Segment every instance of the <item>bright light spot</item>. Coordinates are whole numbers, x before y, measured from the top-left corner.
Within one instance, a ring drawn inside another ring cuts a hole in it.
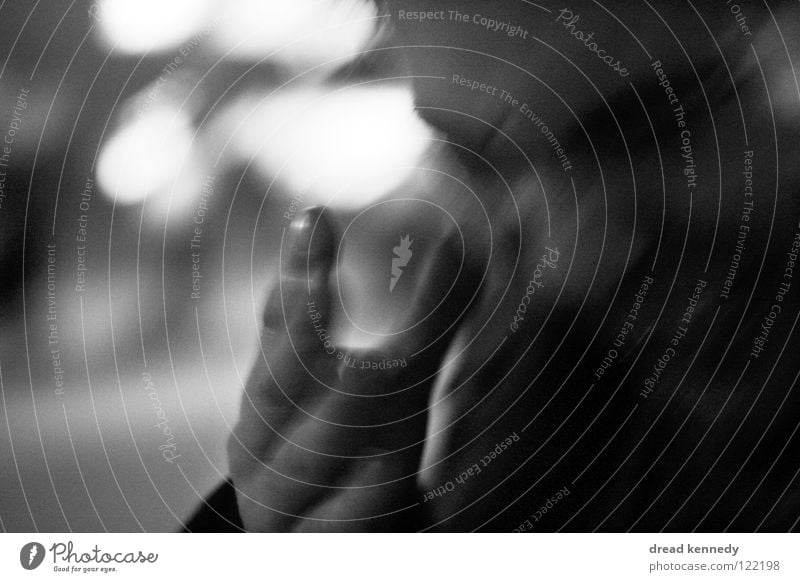
[[[183,112],[165,108],[159,108],[148,112],[125,126],[104,145],[98,162],[97,177],[99,185],[110,198],[116,198],[118,203],[135,203],[153,194],[169,192],[182,172],[192,145],[192,131],[191,120]]]
[[[90,14],[99,20],[100,29],[108,42],[115,43],[120,50],[127,52],[144,52],[150,50],[158,50],[176,46],[196,32],[202,29],[207,20],[210,8],[214,0],[101,0],[90,8]]]
[[[248,160],[255,153],[255,161],[268,177],[276,177],[311,200],[346,207],[357,207],[383,196],[397,186],[410,174],[430,143],[433,131],[415,114],[411,91],[397,88],[357,88],[324,93],[319,89],[287,91],[265,101],[255,109],[242,102],[230,118],[232,127],[238,127],[235,139],[241,154]]]
[[[372,2],[361,0],[230,0],[224,4],[225,15],[214,29],[212,39],[219,49],[233,57],[248,59],[260,59],[278,50],[272,58],[300,68],[307,68],[339,58],[352,58],[370,41],[376,26],[376,10]]]

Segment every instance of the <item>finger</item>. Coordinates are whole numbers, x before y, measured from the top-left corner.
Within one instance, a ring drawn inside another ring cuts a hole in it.
[[[283,441],[285,427],[311,406],[314,395],[325,389],[326,370],[335,364],[323,349],[309,349],[309,345],[322,345],[319,331],[324,329],[328,305],[327,280],[333,260],[334,239],[333,230],[322,208],[312,208],[300,213],[288,228],[282,243],[279,279],[270,293],[264,315],[264,326],[260,341],[260,352],[245,386],[239,418],[232,442],[241,458],[251,461],[268,456],[276,441]]]
[[[297,406],[303,398],[307,400],[326,382],[325,368],[334,365],[332,342],[327,327],[329,304],[328,278],[334,259],[334,232],[324,208],[314,207],[303,211],[294,219],[287,231],[282,246],[278,284],[272,291],[265,312],[264,336],[267,342],[262,343],[262,351],[269,378],[263,378],[255,389],[264,394],[269,405],[286,407]]]
[[[478,282],[465,265],[463,244],[459,232],[455,229],[447,237],[426,240],[419,236],[416,242],[420,243],[416,251],[417,268],[408,272],[408,276],[416,281],[410,293],[405,315],[397,328],[403,330],[377,349],[351,350],[338,367],[339,392],[335,406],[327,406],[326,420],[363,428],[363,433],[382,423],[383,428],[375,433],[410,436],[420,433],[419,426],[424,426],[431,386],[442,364],[443,355],[478,289]]]
[[[421,261],[408,311],[401,326],[405,331],[392,339],[388,348],[389,353],[402,354],[410,364],[413,360],[418,364],[422,361],[437,362],[477,296],[479,285],[478,277],[473,273],[466,258],[465,245],[461,232],[454,228],[447,236],[422,251]]]
[[[271,293],[264,314],[265,329],[269,334],[290,335],[302,344],[315,337],[319,339],[321,329],[327,324],[329,304],[328,279],[335,252],[335,235],[326,211],[323,207],[314,207],[303,211],[292,221],[282,241],[278,285]]]

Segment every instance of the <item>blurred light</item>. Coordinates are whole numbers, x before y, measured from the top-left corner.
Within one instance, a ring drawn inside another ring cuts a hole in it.
[[[97,174],[98,183],[106,195],[120,203],[135,203],[154,193],[166,193],[173,187],[177,176],[181,175],[192,144],[193,129],[189,117],[182,111],[162,107],[148,112],[125,126],[104,145],[98,161]]]
[[[100,30],[110,43],[116,43],[119,49],[126,52],[142,52],[173,47],[204,27],[213,0],[101,0],[90,9],[90,14],[99,20]]]
[[[227,122],[236,132],[234,138],[241,154],[248,160],[255,154],[254,161],[269,178],[276,177],[304,196],[305,200],[353,208],[380,198],[397,186],[409,175],[429,145],[433,131],[415,114],[411,92],[405,89],[380,87],[342,90],[327,94],[318,89],[286,91],[262,102],[255,108],[241,102]]]
[[[297,67],[307,68],[341,58],[335,65],[341,65],[344,60],[354,57],[371,40],[376,24],[376,10],[372,2],[363,0],[229,0],[224,6],[225,15],[221,18],[212,35],[213,41],[221,51],[229,57],[248,59],[260,59],[277,50],[273,58]]]

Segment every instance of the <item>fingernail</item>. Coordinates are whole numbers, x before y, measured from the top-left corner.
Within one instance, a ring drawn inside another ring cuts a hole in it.
[[[288,234],[289,262],[289,268],[298,270],[314,269],[327,264],[333,256],[334,239],[332,230],[324,207],[316,206],[299,212],[290,225]]]

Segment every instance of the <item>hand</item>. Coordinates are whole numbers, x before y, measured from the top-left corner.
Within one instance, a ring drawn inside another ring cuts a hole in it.
[[[413,282],[399,332],[379,346],[366,350],[348,350],[338,344],[331,329],[334,307],[329,279],[337,264],[337,241],[329,211],[318,207],[301,213],[288,228],[278,282],[270,293],[265,312],[260,354],[245,388],[239,421],[229,441],[231,471],[243,524],[250,531],[294,531],[397,529],[414,513],[422,498],[416,491],[416,477],[426,435],[427,410],[430,391],[459,318],[470,298],[463,268],[463,245],[455,228],[443,238],[440,233],[419,233],[413,243],[415,261],[405,267],[406,283]]]

